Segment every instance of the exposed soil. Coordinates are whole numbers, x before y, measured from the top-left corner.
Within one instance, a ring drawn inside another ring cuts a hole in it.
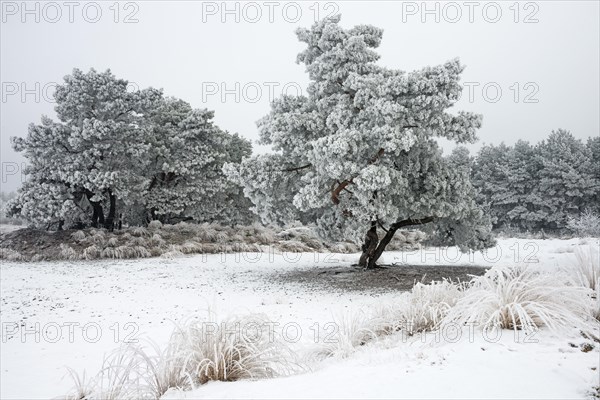
[[[364,291],[379,292],[402,291],[410,290],[416,282],[428,283],[445,279],[464,282],[470,281],[473,276],[482,276],[488,268],[473,266],[451,266],[429,265],[424,266],[406,265],[389,265],[370,270],[366,270],[356,267],[323,267],[289,271],[272,277],[285,283],[300,284],[308,289],[319,290],[329,289],[337,291]]]
[[[15,250],[19,252],[30,259],[34,255],[43,253],[46,259],[59,259],[60,250],[60,244],[70,242],[70,236],[73,231],[55,231],[51,232],[47,231],[24,228],[7,233],[0,234],[0,248],[5,248]]]

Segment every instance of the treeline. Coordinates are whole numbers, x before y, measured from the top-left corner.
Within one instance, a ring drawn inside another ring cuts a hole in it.
[[[252,146],[248,140],[220,129],[213,121],[213,111],[193,108],[186,101],[164,96],[162,91],[150,88],[131,92],[127,90],[128,81],[116,78],[110,71],[99,73],[92,69],[87,74],[75,69],[55,91],[57,121],[43,116],[41,124],[30,124],[26,138],[12,138],[14,148],[28,159],[28,178],[14,199],[0,198],[2,215],[24,219],[38,228],[51,229],[102,227],[112,230],[122,225],[141,226],[155,220],[170,224],[182,221],[215,222],[231,225],[265,221],[265,214],[275,215],[271,221],[292,220],[308,215],[305,222],[338,229],[353,216],[381,212],[382,187],[374,191],[371,185],[392,170],[394,176],[404,177],[411,170],[415,178],[384,185],[390,190],[396,211],[402,215],[410,215],[415,204],[425,204],[428,212],[457,208],[472,204],[485,219],[489,216],[496,230],[600,235],[600,136],[583,142],[564,129],[552,132],[546,140],[536,144],[521,140],[513,145],[486,145],[472,158],[462,146],[449,158],[442,158],[441,150],[430,150],[431,140],[399,153],[391,164],[375,159],[360,179],[347,180],[351,192],[337,179],[338,189],[334,201],[346,196],[349,203],[343,207],[327,207],[328,190],[307,190],[307,180],[300,179],[299,173],[313,177],[315,163],[330,165],[333,161],[330,155],[306,160],[307,151],[300,151],[306,143],[303,131],[294,130],[299,117],[307,119],[301,126],[323,127],[325,123],[313,124],[314,111],[306,112],[292,100],[281,110],[277,108],[259,124],[264,142],[290,148],[288,156],[276,155],[251,158]],[[378,144],[375,130],[360,138],[355,147],[367,149],[355,169],[364,168],[363,158],[376,153],[373,143]],[[460,217],[461,227],[444,226],[443,218],[438,218],[438,232],[465,232],[474,219]],[[298,197],[306,196],[313,209],[302,214],[295,206]],[[424,187],[446,188],[455,195],[452,201],[443,193],[426,191]],[[346,165],[348,154],[337,153],[333,147],[339,165]],[[458,173],[461,186],[451,190],[452,177]],[[362,219],[350,227],[358,233],[366,224]],[[412,195],[398,185],[413,182]],[[301,167],[285,167],[292,160]],[[407,202],[405,196],[419,200]],[[439,169],[421,169],[432,165]],[[399,141],[405,136],[394,134]],[[232,165],[238,174],[231,174]]]
[[[600,137],[596,136],[585,141],[577,139],[569,132],[562,129],[551,133],[547,139],[535,144],[520,140],[511,146],[505,144],[484,146],[472,160],[471,173],[473,185],[478,188],[478,202],[486,208],[492,217],[494,228],[512,230],[535,232],[560,233],[576,230],[577,222],[586,217],[591,225],[600,212]]]

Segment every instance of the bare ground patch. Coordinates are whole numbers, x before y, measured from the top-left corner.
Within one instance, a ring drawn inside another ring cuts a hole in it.
[[[364,270],[360,268],[351,266],[329,267],[320,267],[297,270],[287,271],[272,277],[284,284],[298,284],[313,290],[358,291],[385,292],[410,290],[416,282],[426,282],[447,280],[464,282],[470,281],[473,276],[480,276],[486,272],[487,268],[476,266],[403,265],[392,265],[377,268],[373,270]]]

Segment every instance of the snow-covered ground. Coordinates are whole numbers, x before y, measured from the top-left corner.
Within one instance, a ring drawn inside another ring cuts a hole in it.
[[[345,310],[367,309],[395,297],[394,291],[344,291],[280,279],[288,272],[350,265],[359,255],[323,254],[263,254],[196,255],[173,259],[109,260],[82,262],[1,263],[1,398],[47,398],[65,394],[72,386],[66,367],[93,375],[99,370],[105,354],[130,340],[149,338],[161,346],[166,343],[175,323],[180,323],[208,308],[220,315],[262,312],[282,327],[288,322],[300,327],[300,345],[313,341],[315,323],[320,327]],[[465,331],[458,340],[440,340],[431,334],[409,339],[396,334],[362,347],[347,359],[331,359],[314,364],[313,371],[290,377],[258,381],[212,382],[190,393],[170,391],[165,398],[250,398],[309,398],[391,398],[585,398],[592,387],[599,385],[599,346],[588,353],[576,348],[585,340],[576,332],[559,336],[543,331],[536,334],[537,343],[525,343],[523,336],[516,341],[512,331],[503,331],[497,343],[478,332]],[[387,263],[418,265],[492,266],[528,262],[549,270],[574,264],[573,248],[581,244],[598,245],[598,239],[546,240],[504,239],[486,254],[461,255],[454,250],[426,249],[409,253],[391,252],[384,255]]]

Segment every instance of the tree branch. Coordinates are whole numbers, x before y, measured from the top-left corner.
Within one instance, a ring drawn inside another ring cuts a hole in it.
[[[312,167],[312,163],[311,165],[310,163],[303,166],[291,168],[281,170],[281,172],[292,172],[301,170],[306,169]]]
[[[395,230],[399,229],[406,226],[422,225],[433,221],[435,219],[432,217],[424,217],[426,218],[418,219],[414,219],[410,218],[405,220],[398,221],[393,224],[390,226],[390,230],[394,229]]]

